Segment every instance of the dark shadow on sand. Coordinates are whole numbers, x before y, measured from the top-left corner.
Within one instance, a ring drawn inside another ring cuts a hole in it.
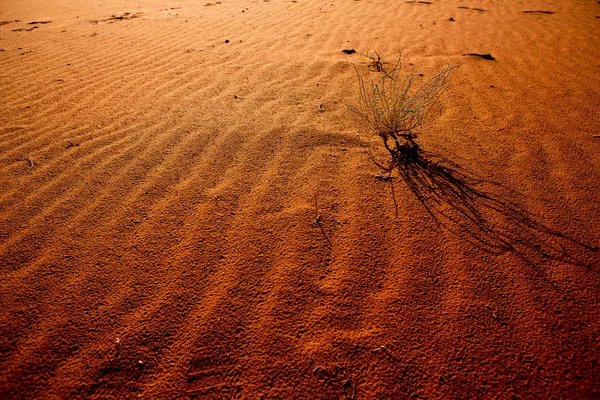
[[[444,157],[425,151],[414,143],[401,154],[397,153],[390,172],[394,170],[431,216],[438,224],[470,242],[480,249],[493,254],[512,252],[531,264],[536,265],[545,260],[556,260],[570,264],[590,267],[598,263],[598,247],[590,245],[555,230],[542,223],[539,218],[526,210],[516,202],[520,195],[498,183],[480,178]]]

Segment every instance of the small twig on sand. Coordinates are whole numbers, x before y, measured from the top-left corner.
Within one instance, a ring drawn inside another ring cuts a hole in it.
[[[321,102],[318,107],[319,112],[323,112],[324,111],[322,107],[323,105]]]
[[[388,182],[390,182],[392,180],[392,176],[388,175],[376,175],[375,178],[381,181]]]
[[[29,170],[32,170],[33,166],[34,168],[34,163],[29,157],[25,157],[25,160],[28,161],[29,165]]]
[[[313,225],[316,224],[318,225],[323,235],[331,248],[332,244],[321,223],[321,217],[319,213],[318,212],[318,194],[315,194],[315,214],[316,216],[314,222],[313,220]]]
[[[525,13],[533,13],[550,14],[554,14],[554,12],[553,11],[539,10],[526,10],[522,12]]]

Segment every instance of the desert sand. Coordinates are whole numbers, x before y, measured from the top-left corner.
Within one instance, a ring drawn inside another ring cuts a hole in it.
[[[600,4],[595,1],[432,0],[428,2],[377,0],[140,1],[18,0],[0,3],[0,397],[4,399],[252,398],[321,399],[461,398],[588,398],[600,396],[600,131]],[[417,141],[427,157],[407,171],[386,179],[363,151],[370,132],[345,106],[358,102],[357,71],[375,79],[366,56],[375,52],[393,61],[401,52],[405,66],[429,77],[446,64],[456,65],[447,97]],[[491,54],[494,60],[464,54]]]

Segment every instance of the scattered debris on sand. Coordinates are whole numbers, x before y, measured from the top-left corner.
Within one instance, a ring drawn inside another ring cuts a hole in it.
[[[29,157],[25,157],[25,162],[26,160],[29,164],[29,170],[32,170],[34,166],[34,163]]]
[[[67,144],[65,145],[65,149],[72,148],[70,147],[75,147],[79,146],[79,143],[75,143],[71,142],[73,141],[67,140]]]
[[[535,14],[533,13],[546,14],[554,14],[554,12],[553,11],[535,10],[525,10],[527,11],[523,11],[523,13],[528,13]]]
[[[28,31],[32,31],[39,28],[38,26],[34,26],[30,28],[22,28],[14,29],[11,31],[15,32]]]
[[[458,6],[459,9],[466,9],[476,11],[483,12],[487,11],[485,9],[469,7],[467,6]]]
[[[15,20],[11,21],[0,21],[0,26],[6,25],[12,23],[17,23],[21,21],[19,20]]]
[[[136,13],[124,12],[126,13],[118,14],[112,14],[110,18],[108,18],[97,20],[90,20],[90,22],[95,24],[102,23],[114,23],[115,21],[126,20],[130,19],[139,18],[142,16],[142,12]]]
[[[464,53],[463,56],[473,56],[482,58],[488,60],[495,60],[495,59],[491,54],[487,53]]]

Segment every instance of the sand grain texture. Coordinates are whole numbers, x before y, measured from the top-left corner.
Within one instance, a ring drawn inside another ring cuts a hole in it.
[[[600,276],[599,272],[600,206],[600,113],[600,6],[594,2],[494,1],[409,2],[348,0],[161,2],[25,0],[0,4],[0,398],[357,398],[588,398],[600,396]],[[401,51],[427,78],[445,63],[463,64],[454,72],[450,97],[419,139],[425,156],[406,176],[386,181],[364,153],[357,133],[368,136],[344,106],[357,102],[358,88],[353,66],[368,75],[366,53],[375,51],[392,59]],[[462,56],[469,53],[492,54],[495,61]],[[501,184],[479,183],[474,176]],[[433,177],[443,186],[427,186]]]

